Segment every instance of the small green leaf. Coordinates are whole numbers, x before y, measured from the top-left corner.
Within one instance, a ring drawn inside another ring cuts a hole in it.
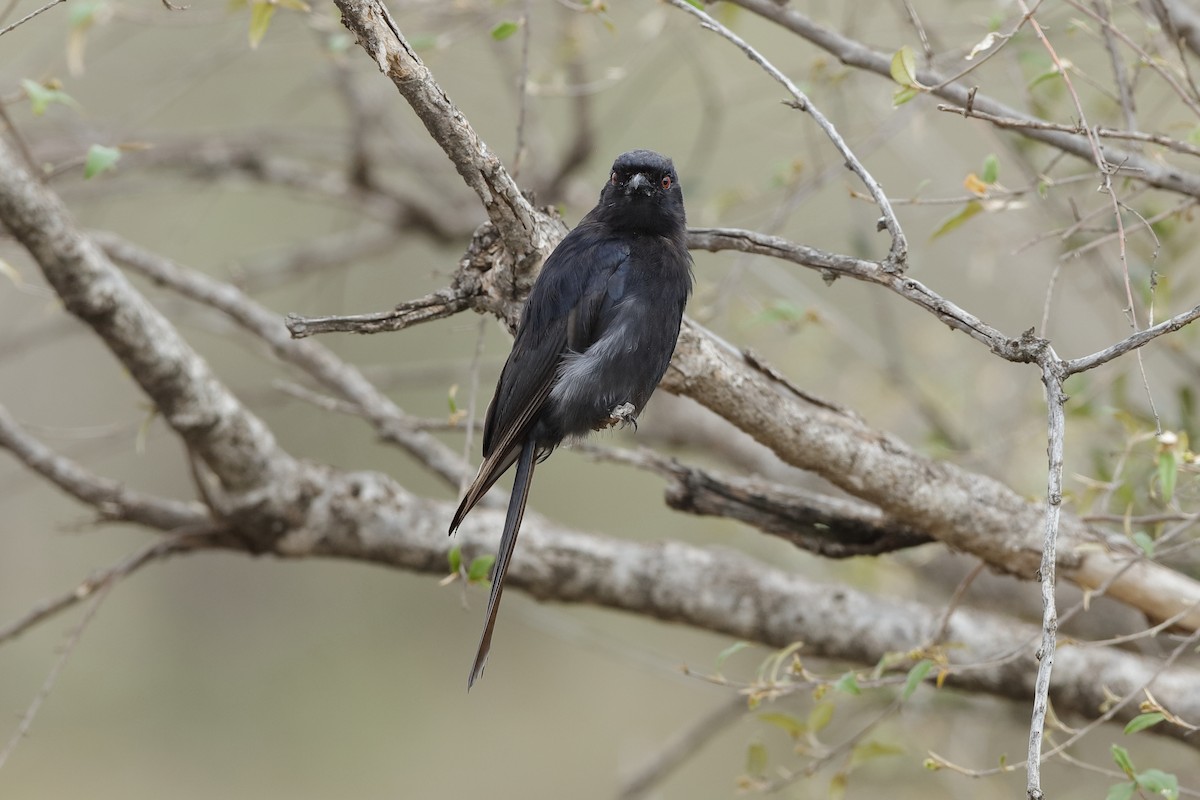
[[[703,10],[703,3],[699,0],[686,0],[689,4],[698,9]]]
[[[879,758],[902,755],[906,752],[904,748],[898,745],[872,740],[866,740],[854,746],[851,757],[851,764],[856,766]]]
[[[1033,78],[1027,85],[1027,89],[1032,89],[1042,83],[1055,78],[1060,77],[1062,73],[1059,70],[1057,66],[1051,66],[1049,69],[1044,71]]]
[[[720,652],[716,659],[716,667],[719,672],[723,663],[731,656],[750,646],[750,643],[745,641],[738,641],[727,647]]]
[[[91,26],[96,20],[97,15],[106,9],[107,3],[101,0],[96,2],[86,2],[73,4],[68,15],[69,23],[72,28],[86,28]]]
[[[278,5],[267,0],[256,0],[251,7],[251,17],[248,35],[250,47],[256,49],[264,37]]]
[[[987,184],[993,184],[997,181],[999,165],[998,158],[995,154],[990,154],[985,157],[982,170],[981,179]]]
[[[76,101],[64,92],[55,88],[50,88],[40,83],[25,79],[20,82],[23,89],[31,104],[31,110],[36,116],[44,114],[48,106],[54,103],[62,104],[76,109],[80,107]]]
[[[797,739],[805,733],[806,729],[804,723],[794,716],[786,713],[778,712],[766,712],[758,715],[760,720],[783,730],[793,739]]]
[[[857,675],[852,671],[843,675],[834,685],[834,689],[845,693],[857,696],[862,693],[857,681]]]
[[[846,795],[848,779],[848,775],[843,771],[838,771],[831,779],[828,791],[826,797],[830,800],[843,800]]]
[[[1113,744],[1111,748],[1112,757],[1117,766],[1127,775],[1132,778],[1135,776],[1135,769],[1131,759],[1127,750],[1119,745]]]
[[[919,87],[915,77],[916,68],[915,53],[911,47],[904,45],[893,54],[890,66],[890,73],[893,80],[898,84],[905,87]]]
[[[961,210],[943,220],[929,237],[932,241],[956,229],[983,210],[983,205],[978,201],[972,200],[967,202]]]
[[[448,555],[450,574],[456,574],[460,571],[462,562],[461,546],[456,545],[450,549]]]
[[[449,389],[447,398],[448,402],[449,411],[452,416],[456,414],[458,410],[457,408],[456,397],[458,385],[454,384]]]
[[[1134,542],[1144,553],[1149,558],[1153,558],[1155,549],[1155,541],[1144,531],[1139,530],[1133,533],[1131,537]]]
[[[911,668],[908,673],[902,693],[902,699],[907,700],[915,692],[917,688],[933,668],[934,662],[929,659],[923,659]]]
[[[1111,786],[1106,796],[1105,800],[1131,800],[1137,788],[1137,784],[1131,781],[1130,782],[1118,784]]]
[[[475,558],[469,565],[467,574],[469,582],[479,582],[487,579],[490,570],[495,561],[495,556],[489,555],[483,555]]]
[[[90,179],[103,172],[114,169],[121,155],[119,149],[96,144],[89,147],[84,166],[84,179]]]
[[[1166,505],[1171,502],[1176,483],[1178,466],[1177,454],[1174,448],[1164,448],[1159,452],[1158,465],[1158,476],[1163,501]]]
[[[835,705],[831,702],[823,702],[815,705],[808,715],[807,728],[815,734],[825,728],[832,720],[835,710]]]
[[[520,27],[520,23],[513,21],[507,20],[499,23],[491,29],[491,37],[497,41],[502,41],[512,36]]]
[[[900,87],[894,92],[893,99],[893,107],[898,107],[910,101],[921,93],[921,90],[915,87]]]
[[[1160,712],[1151,712],[1138,715],[1128,722],[1124,729],[1125,734],[1132,734],[1154,726],[1161,722],[1165,719],[1165,715]]]
[[[746,773],[752,776],[760,776],[765,774],[768,763],[768,754],[765,746],[759,742],[755,742],[750,744],[747,748],[745,765]]]
[[[1178,780],[1175,775],[1156,769],[1148,769],[1136,776],[1134,780],[1139,787],[1170,800],[1178,800],[1179,794]]]

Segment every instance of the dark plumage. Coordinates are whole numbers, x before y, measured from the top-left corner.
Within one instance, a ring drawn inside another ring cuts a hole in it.
[[[449,532],[454,533],[467,513],[513,463],[518,464],[499,551],[494,567],[486,621],[468,686],[479,677],[486,661],[504,581],[524,511],[535,463],[547,457],[563,440],[622,423],[634,423],[667,368],[676,343],[686,299],[691,289],[691,258],[686,246],[686,221],[680,183],[670,160],[650,150],[637,150],[618,156],[597,204],[550,254],[528,297],[509,358],[502,371],[486,417],[483,438],[483,462],[452,520]]]

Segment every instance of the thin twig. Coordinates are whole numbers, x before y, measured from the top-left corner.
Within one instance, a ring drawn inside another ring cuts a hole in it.
[[[69,658],[74,651],[86,629],[94,617],[112,584],[106,584],[95,594],[83,617],[71,631],[59,655],[31,703],[22,716],[16,730],[0,754],[0,770],[4,765],[28,733],[44,701],[48,698]]]
[[[690,758],[694,757],[701,747],[732,723],[740,719],[747,712],[747,700],[739,694],[735,694],[687,727],[677,732],[659,749],[648,757],[622,784],[617,796],[623,800],[634,800],[645,796],[674,770]]]
[[[902,274],[907,266],[908,247],[905,235],[886,195],[878,183],[850,148],[835,127],[799,88],[784,74],[756,50],[737,35],[701,9],[684,0],[666,0],[672,5],[690,14],[700,20],[701,26],[716,33],[732,43],[763,69],[792,95],[795,107],[810,115],[843,157],[848,168],[855,173],[870,192],[881,212],[880,227],[887,229],[892,240],[888,258],[885,263],[887,270]]]
[[[1174,332],[1200,318],[1200,304],[1187,311],[1180,313],[1152,327],[1144,329],[1105,349],[1084,357],[1067,360],[1064,364],[1066,376],[1089,370],[1108,362],[1132,350],[1138,349],[1164,334]]]
[[[55,6],[67,0],[49,0],[51,1],[8,26],[0,30],[0,37]]]
[[[530,48],[532,23],[531,0],[524,1],[520,23],[522,30],[521,59],[518,80],[518,112],[514,158],[510,173],[514,181],[518,179],[526,148],[526,128],[529,98],[528,85]]]
[[[207,546],[212,546],[222,529],[213,525],[203,525],[188,529],[182,529],[167,538],[160,538],[113,566],[90,576],[73,589],[55,597],[45,600],[17,619],[0,628],[0,645],[19,636],[36,625],[70,608],[116,582],[132,574],[145,565],[184,552]]]

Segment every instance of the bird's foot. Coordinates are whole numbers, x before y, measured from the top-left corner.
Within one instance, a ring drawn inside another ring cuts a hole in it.
[[[609,413],[609,417],[601,421],[595,429],[597,431],[611,428],[619,424],[623,426],[628,425],[632,425],[636,431],[637,424],[635,407],[632,403],[626,402],[613,408]]]

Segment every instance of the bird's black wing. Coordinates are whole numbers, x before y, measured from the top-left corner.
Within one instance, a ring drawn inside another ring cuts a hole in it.
[[[547,259],[525,305],[513,348],[503,369],[486,416],[483,437],[484,461],[454,516],[450,531],[456,529],[466,514],[516,460],[557,379],[561,363],[566,353],[583,351],[596,339],[596,321],[601,308],[608,299],[609,278],[629,259],[629,244],[609,235],[602,226],[586,218],[560,244]]]

